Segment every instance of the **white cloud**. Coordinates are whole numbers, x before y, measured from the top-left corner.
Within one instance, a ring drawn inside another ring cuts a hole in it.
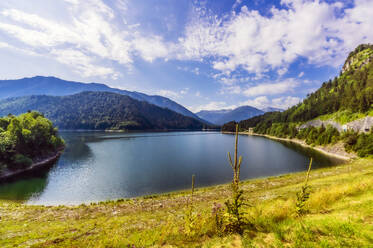
[[[353,49],[362,42],[368,42],[373,40],[373,32],[370,31],[373,24],[373,5],[371,0],[356,0],[353,8],[347,9],[341,14],[342,3],[329,4],[321,1],[287,0],[280,3],[289,9],[272,7],[270,16],[264,16],[255,10],[250,10],[244,5],[239,13],[233,12],[220,18],[204,7],[196,7],[194,16],[186,27],[185,36],[180,39],[180,45],[179,58],[199,60],[206,57],[213,58],[211,64],[214,69],[228,73],[240,68],[252,73],[259,75],[276,69],[280,75],[284,74],[287,67],[299,57],[307,58],[310,63],[320,66],[324,65],[339,66],[349,51]]]
[[[71,20],[62,23],[54,20],[44,18],[34,14],[30,14],[16,9],[6,9],[1,12],[1,15],[6,18],[7,22],[0,22],[0,29],[10,35],[16,38],[23,43],[27,49],[50,58],[54,58],[61,63],[71,66],[76,71],[80,72],[84,77],[99,76],[105,78],[111,73],[110,77],[115,78],[120,74],[112,68],[106,67],[99,64],[100,59],[114,60],[124,65],[129,65],[132,61],[130,54],[130,43],[122,38],[125,33],[114,29],[110,24],[110,21],[114,15],[111,9],[100,1],[95,0],[81,2],[75,1],[67,1],[71,4],[70,13]]]
[[[303,71],[298,74],[298,78],[299,78],[303,77],[304,73]]]
[[[148,38],[142,37],[137,38],[135,44],[134,42],[134,47],[138,52],[141,56],[143,58],[147,61],[150,62],[158,58],[167,58],[169,51],[170,48],[163,42],[162,38],[158,36]],[[172,46],[171,44],[168,46]]]
[[[190,72],[198,76],[199,75],[201,74],[200,68],[197,67],[193,68],[186,66],[182,67],[184,66],[177,66],[177,69],[182,71],[189,72]]]
[[[286,109],[294,105],[298,104],[301,100],[301,98],[297,97],[289,96],[285,96],[287,97],[283,97],[272,99],[271,106],[272,107],[284,109]]]
[[[229,109],[233,109],[237,107],[236,105],[228,105],[226,102],[222,101],[213,101],[206,104],[201,105],[193,107],[189,107],[194,113],[198,112],[202,110],[214,110]]]
[[[84,77],[99,76],[105,78],[109,76],[115,79],[119,74],[111,64],[113,60],[128,69],[131,69],[133,62],[133,56],[138,55],[147,61],[152,62],[155,58],[167,58],[170,45],[164,42],[162,37],[153,35],[141,35],[137,30],[139,26],[135,25],[119,26],[115,24],[115,11],[100,0],[88,0],[84,1],[70,0],[64,0],[70,6],[67,10],[69,19],[62,22],[30,13],[15,9],[3,9],[0,14],[3,18],[0,21],[0,31],[5,32],[7,35],[17,39],[24,45],[24,49],[31,51],[49,58],[55,59],[59,62],[70,66],[75,71],[79,71]],[[124,0],[117,2],[121,7],[121,15],[125,15],[126,6]]]
[[[255,10],[250,10],[239,0],[233,6],[234,10],[219,16],[201,5],[195,7],[182,35],[172,41],[166,41],[166,35],[142,33],[140,23],[126,23],[126,16],[131,10],[126,0],[119,0],[110,5],[118,8],[114,10],[102,0],[63,0],[68,7],[65,11],[68,20],[54,19],[47,15],[41,15],[18,9],[10,9],[8,4],[0,10],[0,25],[1,39],[6,36],[23,44],[19,49],[27,50],[36,54],[48,57],[68,65],[86,76],[109,76],[116,77],[118,73],[113,65],[113,61],[127,68],[131,68],[137,55],[150,63],[157,59],[172,60],[191,60],[208,63],[214,69],[221,72],[220,81],[228,85],[232,85],[243,82],[232,76],[233,72],[240,70],[255,74],[256,78],[262,78],[268,71],[275,71],[280,76],[285,75],[290,64],[300,57],[306,58],[309,63],[319,66],[325,65],[340,66],[347,54],[359,44],[372,41],[373,11],[372,0],[355,0],[353,6],[345,9],[343,2],[329,3],[324,1],[292,0],[281,0],[281,8],[272,7],[269,15],[263,15]],[[75,56],[59,57],[67,53],[81,56],[80,63],[74,62]],[[199,76],[203,72],[195,67],[192,72]],[[96,66],[100,69],[95,73],[88,69]],[[118,20],[122,20],[120,26]]]
[[[246,105],[255,107],[259,109],[262,109],[271,105],[271,103],[269,99],[265,96],[261,96],[254,99],[249,99],[245,101],[240,103],[241,106]]]
[[[267,107],[273,107],[282,109],[286,109],[294,105],[299,103],[301,100],[299,97],[287,96],[271,99],[270,99],[266,96],[260,96],[258,97],[253,99],[249,99],[245,101],[240,103],[241,107],[243,105],[247,105],[255,107],[259,109],[263,109]]]
[[[189,93],[189,88],[184,88],[179,91],[167,90],[160,90],[156,92],[156,94],[169,98],[176,100],[182,98],[183,98],[183,96]]]
[[[299,85],[300,84],[291,78],[281,82],[271,83],[264,83],[251,87],[247,88],[243,93],[244,95],[249,96],[270,95],[279,95],[287,92],[291,92],[293,89]]]
[[[277,74],[280,76],[282,76],[287,73],[288,69],[286,68],[281,68],[277,70]]]
[[[90,57],[79,51],[71,49],[67,50],[51,50],[50,54],[57,57],[55,59],[61,63],[71,66],[77,73],[83,73],[83,76],[86,77],[100,76],[104,78],[109,77],[116,79],[120,75],[111,68],[97,65],[93,65],[91,57]]]
[[[156,92],[156,94],[169,98],[173,99],[177,99],[181,97],[180,94],[180,93],[170,90],[160,90]]]
[[[236,0],[233,6],[232,5],[232,9],[236,9],[242,2],[242,0]]]

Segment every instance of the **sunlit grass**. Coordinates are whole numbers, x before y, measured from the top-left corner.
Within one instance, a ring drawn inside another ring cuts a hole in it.
[[[330,120],[334,121],[342,125],[353,121],[359,119],[363,118],[367,116],[373,116],[373,109],[370,110],[364,113],[357,112],[353,112],[350,110],[348,110],[338,111],[331,114],[328,114],[322,115],[316,118],[317,119],[324,120],[322,121]]]
[[[253,227],[244,231],[242,235],[219,235],[214,227],[212,208],[214,203],[224,204],[231,194],[229,184],[196,189],[193,195],[193,207],[198,215],[198,227],[192,235],[185,235],[185,221],[184,214],[188,209],[187,202],[190,196],[190,191],[180,192],[109,202],[69,207],[65,206],[55,207],[31,206],[0,200],[0,247],[27,247],[31,246],[40,247],[128,247],[181,247],[372,247],[373,239],[373,159],[360,159],[347,164],[331,168],[311,171],[309,182],[311,189],[310,197],[306,204],[307,213],[299,218],[295,210],[296,194],[304,183],[305,173],[297,173],[276,177],[243,181],[241,186],[250,206],[245,213]]]

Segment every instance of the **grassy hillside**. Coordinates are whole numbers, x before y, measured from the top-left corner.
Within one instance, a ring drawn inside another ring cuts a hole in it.
[[[193,118],[184,116],[173,111],[150,104],[144,101],[138,101],[130,97],[114,93],[104,92],[83,92],[78,94],[67,96],[30,96],[0,100],[0,116],[9,114],[7,113],[17,114],[25,112],[29,110],[35,110],[42,113],[61,129],[78,129],[103,130],[107,129],[126,130],[183,129],[201,129],[205,126],[204,123]]]
[[[180,192],[91,205],[47,207],[41,206],[29,206],[14,202],[0,201],[0,247],[150,247],[305,247],[373,247],[373,159],[360,159],[337,167],[311,171],[309,184],[311,188],[310,198],[306,203],[306,214],[298,218],[295,211],[296,196],[304,183],[305,173],[298,173],[263,179],[248,180],[241,184],[246,201],[250,205],[244,210],[252,225],[244,231],[243,235],[221,234],[216,230],[215,214],[231,194],[229,184],[195,190],[193,198],[193,214],[197,217],[193,223],[187,221],[190,199],[190,192]]]

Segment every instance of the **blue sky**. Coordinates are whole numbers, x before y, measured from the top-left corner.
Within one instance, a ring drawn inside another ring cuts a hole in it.
[[[337,75],[348,53],[360,43],[373,43],[373,0],[328,1],[285,0],[279,1],[241,0],[209,1],[163,0],[1,0],[0,5],[0,79],[11,79],[41,75],[58,77],[69,80],[105,83],[113,87],[167,96],[192,110],[231,108],[243,105],[249,105],[261,108],[268,106],[286,108],[297,103],[309,93],[315,90],[325,81]]]

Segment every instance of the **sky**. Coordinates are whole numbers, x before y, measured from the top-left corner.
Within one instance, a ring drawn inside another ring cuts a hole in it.
[[[373,43],[373,0],[322,1],[292,0],[219,0],[202,1],[182,0],[0,0],[0,79],[15,79],[39,75],[52,76],[75,81],[104,83],[112,87],[169,97],[192,111],[221,109],[249,105],[259,108],[274,107],[285,109],[295,104],[320,87],[322,83],[338,75],[348,53],[361,43]]]

